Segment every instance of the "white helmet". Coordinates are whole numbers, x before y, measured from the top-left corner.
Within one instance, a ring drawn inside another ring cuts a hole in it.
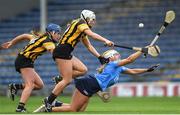
[[[96,18],[95,13],[93,11],[87,10],[83,10],[81,13],[80,18],[84,20],[86,20],[88,18],[91,20],[95,20]]]
[[[115,50],[107,50],[107,51],[102,54],[102,55],[104,58],[108,58],[112,57],[116,54],[118,54],[120,53]]]

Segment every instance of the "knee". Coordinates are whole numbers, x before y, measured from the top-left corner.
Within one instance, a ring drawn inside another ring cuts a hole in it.
[[[40,86],[41,90],[44,86],[44,83],[41,83]]]
[[[37,89],[42,89],[44,87],[44,83],[42,82],[37,85]]]
[[[88,71],[88,68],[86,66],[84,69],[84,70],[85,75]]]
[[[88,68],[86,66],[82,69],[82,73],[85,74],[88,72]]]

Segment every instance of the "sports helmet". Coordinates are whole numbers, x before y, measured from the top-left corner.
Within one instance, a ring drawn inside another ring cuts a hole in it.
[[[97,19],[96,18],[96,16],[94,12],[89,10],[83,10],[81,13],[80,18],[84,20],[88,19],[93,20]]]
[[[116,54],[120,54],[119,55],[121,54],[115,50],[109,50],[105,51],[102,55],[104,58],[108,58],[112,57]]]
[[[61,27],[58,25],[53,23],[49,23],[46,28],[46,31],[49,32],[53,32],[53,31],[57,33],[61,33]]]

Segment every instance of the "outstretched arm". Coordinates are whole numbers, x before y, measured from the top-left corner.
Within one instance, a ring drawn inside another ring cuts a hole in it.
[[[139,56],[143,53],[139,51],[131,55],[127,58],[122,60],[117,64],[120,66],[122,66],[133,62],[139,57],[141,57]]]
[[[128,69],[122,73],[134,75],[136,74],[139,74],[147,72],[147,69]]]
[[[157,64],[150,67],[151,68],[141,69],[128,69],[123,72],[123,73],[128,74],[133,74],[131,75],[139,74],[147,72],[151,72],[155,70],[159,65],[160,64]]]
[[[85,29],[84,32],[85,33],[89,36],[96,40],[98,40],[105,43],[105,44],[109,46],[113,46],[115,44],[113,42],[103,37],[98,34],[93,32],[89,29]]]
[[[23,40],[30,40],[34,38],[29,34],[22,34],[9,41],[4,43],[1,45],[2,49],[7,49],[14,45]]]

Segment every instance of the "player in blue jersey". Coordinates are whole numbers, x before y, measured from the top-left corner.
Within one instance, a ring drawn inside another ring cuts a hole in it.
[[[100,90],[103,91],[107,89],[109,87],[119,82],[119,78],[120,78],[122,73],[125,74],[139,74],[147,72],[151,72],[157,68],[159,66],[157,65],[153,66],[149,68],[139,69],[141,68],[135,69],[131,69],[124,66],[135,61],[142,53],[141,52],[137,52],[129,56],[128,58],[120,60],[120,54],[115,50],[109,50],[104,53],[103,54],[102,56],[106,58],[109,58],[109,63],[106,64],[101,66],[99,69],[99,73],[98,74],[90,75],[88,76],[75,79],[75,84],[76,88],[74,94],[73,94],[71,103],[68,105],[56,107],[52,107],[51,111],[54,112],[71,112],[84,111],[88,103],[90,97],[94,94]]]

